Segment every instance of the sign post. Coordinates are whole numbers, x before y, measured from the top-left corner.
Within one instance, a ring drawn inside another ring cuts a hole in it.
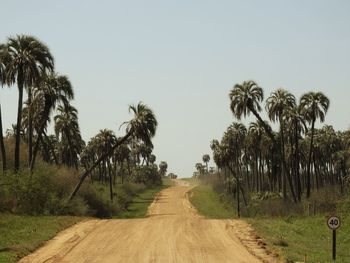
[[[327,226],[331,229],[333,233],[332,252],[332,256],[333,260],[336,260],[336,230],[340,227],[341,223],[340,218],[336,216],[330,216],[327,221]]]

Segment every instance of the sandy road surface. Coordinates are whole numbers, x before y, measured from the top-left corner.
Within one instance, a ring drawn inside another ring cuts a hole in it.
[[[232,220],[208,220],[198,216],[188,200],[186,194],[190,187],[186,186],[185,182],[177,180],[177,186],[168,188],[160,192],[149,209],[149,217],[143,219],[111,220],[92,220],[80,223],[62,232],[44,246],[32,254],[24,258],[19,262],[70,262],[74,263],[83,262],[159,262],[163,263],[174,262],[196,262],[200,263],[213,262],[223,263],[228,262],[245,262],[249,263],[262,262],[262,258],[258,259],[249,252],[237,236],[237,229],[239,225],[235,226]]]

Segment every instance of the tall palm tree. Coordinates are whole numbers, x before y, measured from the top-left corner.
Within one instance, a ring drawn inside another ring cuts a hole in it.
[[[306,119],[311,125],[311,134],[309,150],[307,168],[307,198],[311,197],[310,196],[311,186],[311,178],[310,173],[313,147],[314,133],[315,128],[314,128],[316,120],[318,119],[322,122],[324,122],[326,113],[327,113],[329,106],[329,99],[321,92],[310,92],[303,95],[300,100],[300,106],[302,114],[304,115]]]
[[[99,142],[101,150],[101,154],[105,154],[109,152],[113,146],[115,144],[116,144],[117,139],[113,131],[105,129],[104,130],[100,130],[99,135],[98,133],[97,138]],[[108,174],[110,189],[110,198],[113,203],[113,192],[112,173],[112,169],[111,165],[110,158],[106,158],[105,161],[104,165],[105,169],[108,169]]]
[[[78,156],[82,149],[82,140],[81,136],[78,122],[77,109],[70,105],[61,106],[61,105],[57,107],[58,114],[54,117],[55,125],[55,129],[56,137],[60,139],[60,151],[61,159],[62,163],[67,165],[71,167],[74,166],[78,169]]]
[[[206,171],[208,174],[208,163],[210,160],[210,156],[208,154],[204,154],[202,158],[203,161],[206,165]]]
[[[0,150],[2,159],[2,169],[4,172],[7,168],[6,156],[6,152],[5,147],[3,133],[2,120],[1,103],[0,105]],[[5,66],[0,56],[0,84],[2,87],[5,81]],[[4,44],[0,44],[0,50],[4,48]],[[0,52],[1,54],[1,50]]]
[[[263,127],[260,122],[252,122],[249,126],[248,134],[247,139],[247,145],[249,150],[252,157],[252,168],[253,176],[255,173],[255,179],[256,191],[258,192],[262,189],[261,180],[260,181],[261,176],[259,173],[259,169],[258,165],[260,156],[261,156],[262,147],[262,139],[265,133],[265,131]],[[253,181],[253,186],[254,184],[254,179]]]
[[[293,108],[296,104],[294,95],[293,95],[287,91],[282,89],[278,89],[277,91],[273,92],[266,102],[266,109],[268,113],[270,120],[274,122],[279,121],[280,125],[280,142],[281,146],[280,153],[281,151],[282,175],[283,196],[285,200],[287,198],[286,187],[286,179],[288,176],[290,187],[294,197],[295,197],[292,182],[291,184],[290,176],[286,174],[289,173],[288,169],[286,166],[285,151],[284,128],[284,124],[283,113],[287,110]]]
[[[134,115],[133,119],[122,124],[127,124],[126,129],[126,135],[120,139],[112,146],[110,150],[99,157],[91,167],[82,174],[78,183],[70,196],[70,200],[72,200],[80,188],[85,179],[100,163],[111,155],[115,150],[132,136],[141,141],[149,145],[153,145],[151,140],[156,135],[156,129],[158,124],[155,116],[152,110],[146,105],[140,102],[138,105],[129,107],[129,112],[131,111]]]
[[[292,165],[295,167],[291,169],[294,170],[296,183],[296,194],[299,202],[301,201],[301,197],[302,191],[301,187],[300,168],[300,157],[301,153],[300,152],[299,141],[301,137],[301,133],[307,132],[307,128],[305,123],[304,116],[300,112],[300,107],[296,105],[292,108],[286,109],[283,116],[285,125],[289,128],[290,137],[290,141],[293,142],[292,151],[294,151],[293,155]]]
[[[35,128],[37,135],[37,139],[34,146],[33,155],[30,166],[31,171],[33,169],[40,141],[43,134],[50,119],[50,116],[53,110],[59,105],[62,107],[60,109],[69,108],[69,103],[74,97],[73,88],[67,76],[51,73],[53,74],[46,75],[39,85],[36,86],[33,91],[32,114],[35,115],[35,109],[37,109],[39,117],[38,120],[38,124]],[[34,107],[35,103],[42,107]]]
[[[263,126],[267,134],[271,137],[272,141],[276,141],[271,128],[267,123],[263,121],[259,113],[262,109],[259,102],[262,102],[264,97],[263,93],[263,89],[259,86],[254,81],[250,80],[251,81],[245,81],[241,84],[236,84],[230,92],[229,96],[231,101],[231,110],[235,117],[240,120],[242,116],[245,117],[251,113],[255,114],[254,115]]]
[[[15,152],[15,171],[19,169],[20,162],[19,158],[20,154],[20,136],[23,100],[23,91],[25,87],[28,90],[29,106],[30,107],[32,92],[32,87],[35,87],[39,82],[43,75],[48,71],[53,71],[54,67],[54,60],[47,46],[34,37],[32,36],[18,35],[15,37],[9,37],[4,49],[3,47],[0,51],[0,60],[4,63],[6,68],[5,81],[6,85],[11,85],[17,83],[19,93],[18,100],[17,125]],[[32,152],[31,138],[29,144],[29,158],[31,161]],[[32,137],[31,125],[30,123],[29,136]]]
[[[247,130],[245,126],[241,123],[234,122],[229,128],[230,132],[233,137],[234,141],[232,146],[234,146],[233,148],[235,152],[234,153],[234,161],[236,170],[235,174],[236,182],[237,205],[237,214],[239,218],[241,214],[240,209],[240,197],[239,193],[241,188],[240,181],[241,168],[242,146],[241,142],[243,142],[247,133]],[[243,190],[242,192],[243,196],[244,196]]]

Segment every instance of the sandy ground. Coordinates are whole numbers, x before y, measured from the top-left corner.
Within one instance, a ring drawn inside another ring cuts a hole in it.
[[[39,262],[91,262],[159,262],[163,263],[174,262],[196,262],[200,263],[213,262],[223,263],[228,262],[245,262],[249,263],[262,262],[274,262],[275,258],[267,254],[264,246],[245,222],[238,220],[212,220],[202,218],[191,205],[187,197],[187,192],[191,189],[184,181],[176,180],[176,186],[165,189],[158,194],[148,211],[148,217],[143,219],[109,220],[91,220],[80,223],[62,232],[44,246],[20,261],[21,263],[28,262],[32,263]]]

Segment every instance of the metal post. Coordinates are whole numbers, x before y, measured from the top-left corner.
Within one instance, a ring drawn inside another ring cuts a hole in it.
[[[333,230],[333,259],[335,262],[336,258],[336,230]]]

